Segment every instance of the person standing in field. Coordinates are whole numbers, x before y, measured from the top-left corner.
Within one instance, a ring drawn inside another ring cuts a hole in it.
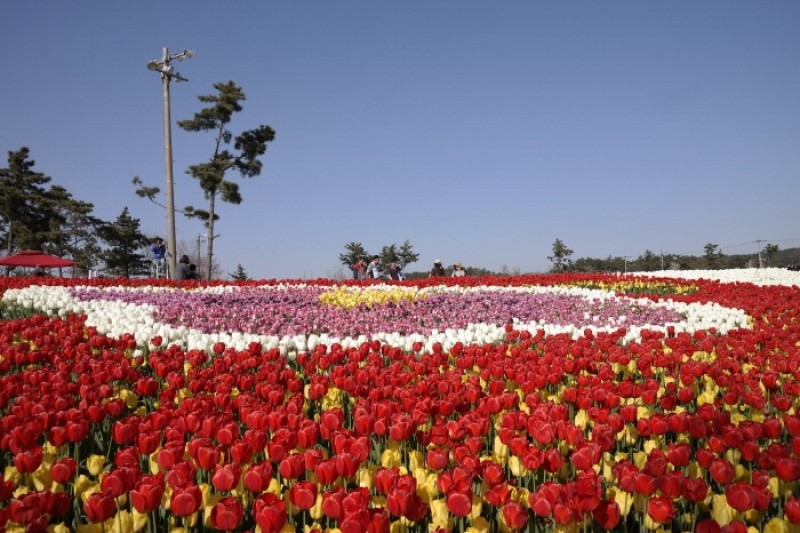
[[[183,254],[180,259],[177,267],[178,271],[178,279],[181,280],[191,279],[190,276],[190,260],[188,255]]]
[[[379,257],[380,256],[374,255],[366,270],[366,275],[368,279],[381,279],[384,275],[384,274],[380,266]]]
[[[359,259],[353,264],[352,268],[354,279],[361,280],[365,279],[366,275],[366,270],[367,266],[365,261],[363,259]]]
[[[431,271],[429,277],[441,277],[445,276],[445,271],[442,265],[442,261],[439,259],[434,260],[434,265]]]

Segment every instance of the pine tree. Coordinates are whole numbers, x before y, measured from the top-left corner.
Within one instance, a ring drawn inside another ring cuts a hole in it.
[[[100,237],[110,246],[101,255],[105,262],[107,271],[113,275],[126,277],[149,274],[149,263],[141,251],[149,242],[149,238],[140,231],[140,220],[131,216],[126,206],[117,219],[113,222],[102,226],[99,230]]]
[[[229,275],[233,280],[238,281],[246,281],[250,279],[246,272],[244,268],[241,264],[237,264],[236,270],[232,273],[229,273]]]
[[[214,84],[217,94],[198,96],[199,101],[210,105],[196,113],[192,119],[178,121],[178,126],[186,131],[193,132],[213,132],[215,138],[213,154],[207,162],[189,166],[187,172],[198,181],[208,203],[208,210],[195,209],[192,205],[185,207],[183,211],[186,216],[200,218],[208,229],[207,266],[207,279],[211,279],[211,266],[213,262],[213,245],[215,237],[215,222],[220,219],[215,208],[217,199],[237,205],[243,201],[238,183],[224,179],[229,171],[236,171],[243,177],[254,177],[260,175],[263,167],[259,157],[266,153],[267,143],[274,140],[275,132],[271,127],[264,125],[242,132],[236,138],[228,128],[234,114],[242,111],[241,102],[247,98],[241,88],[230,82]]]
[[[564,242],[557,238],[554,242],[552,246],[553,255],[547,258],[553,263],[552,272],[559,272],[568,270],[571,264],[571,260],[570,258],[573,253],[573,250],[567,247]]]
[[[51,181],[50,177],[33,170],[35,162],[29,158],[30,151],[26,146],[15,152],[8,151],[8,167],[0,170],[0,219],[3,225],[2,238],[4,247],[8,254],[20,249],[41,249],[47,241],[51,214],[46,211],[45,199],[46,191],[45,186]]]

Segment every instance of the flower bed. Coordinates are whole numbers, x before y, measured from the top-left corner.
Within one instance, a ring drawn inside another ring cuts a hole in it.
[[[6,466],[0,489],[0,526],[10,530],[105,530],[341,531],[658,530],[800,530],[800,500],[795,498],[800,471],[800,335],[797,278],[791,286],[659,277],[557,276],[477,278],[382,285],[369,282],[271,282],[232,284],[58,280],[35,286],[16,279],[2,279],[4,315],[33,315],[0,322],[0,459]]]

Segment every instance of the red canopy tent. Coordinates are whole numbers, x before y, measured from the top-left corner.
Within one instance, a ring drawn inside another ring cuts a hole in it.
[[[71,267],[77,265],[74,261],[57,257],[38,250],[23,250],[11,255],[0,258],[0,266],[46,268]]]

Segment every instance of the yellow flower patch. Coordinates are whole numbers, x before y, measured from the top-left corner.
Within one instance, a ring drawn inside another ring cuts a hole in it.
[[[414,288],[396,287],[381,289],[341,286],[326,292],[320,295],[319,300],[322,304],[342,308],[347,310],[361,306],[370,308],[391,303],[399,303],[404,301],[412,303],[427,296]]]

